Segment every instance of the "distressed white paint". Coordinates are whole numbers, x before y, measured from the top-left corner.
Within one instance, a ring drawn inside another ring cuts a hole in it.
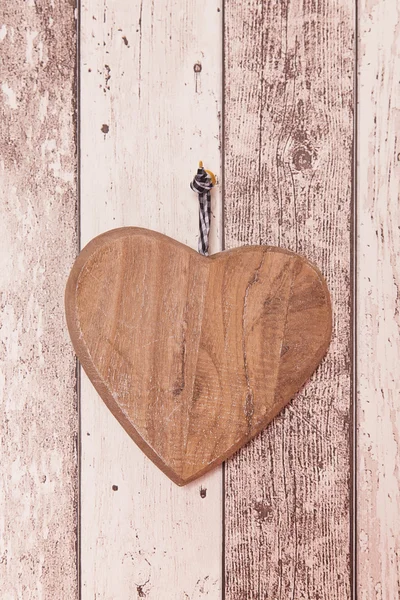
[[[400,61],[400,7],[398,3],[381,0],[362,0],[359,9],[358,148],[358,237],[357,241],[358,261],[357,284],[358,402],[357,521],[358,577],[357,589],[360,600],[393,600],[400,597],[400,527],[399,523],[400,501],[400,392],[399,373],[400,351],[400,215],[399,200],[400,178],[400,88],[399,83]]]
[[[5,97],[5,101],[8,106],[12,109],[17,109],[18,107],[15,91],[9,86],[7,82],[3,82],[1,86],[2,91]]]
[[[74,114],[76,25],[70,0],[60,0],[51,10],[53,25],[47,25],[33,3],[29,5],[23,0],[14,0],[10,3],[0,3],[0,257],[0,599],[5,600],[22,600],[77,599],[78,583],[76,544],[78,480],[77,474],[77,410],[75,362],[64,319],[64,286],[77,249],[76,147]],[[31,26],[36,30],[28,61],[25,49],[25,34]],[[37,47],[41,48],[51,68],[43,68]],[[46,112],[42,107],[42,97],[46,98]]]
[[[7,34],[7,26],[4,24],[2,24],[0,28],[0,42],[3,41]]]
[[[163,0],[159,2],[84,0],[81,10],[81,224],[82,246],[94,236],[115,226],[134,225],[154,229],[196,248],[198,229],[197,197],[188,187],[200,159],[220,176],[220,144],[219,133],[221,102],[222,6],[214,0]],[[196,600],[205,596],[217,600],[221,597],[222,537],[222,481],[220,469],[184,488],[177,488],[142,454],[108,411],[83,374],[81,399],[82,425],[81,530],[81,560],[82,600],[122,600],[144,597],[153,600]],[[221,231],[220,187],[213,190],[212,246],[214,251],[220,249]],[[196,63],[201,63],[201,73],[193,71]]]

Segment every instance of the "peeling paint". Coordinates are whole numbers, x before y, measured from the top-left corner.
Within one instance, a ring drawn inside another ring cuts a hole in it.
[[[65,331],[63,293],[66,278],[77,249],[76,196],[76,157],[74,111],[75,24],[71,2],[64,0],[47,7],[53,17],[52,34],[48,30],[48,19],[42,17],[41,2],[14,0],[0,5],[0,31],[2,76],[0,98],[0,120],[2,132],[0,143],[0,196],[2,232],[0,238],[0,291],[1,313],[0,336],[0,424],[1,466],[0,507],[0,597],[6,599],[42,600],[77,597],[76,538],[77,514],[77,470],[76,441],[77,429],[75,360]]]
[[[8,84],[9,83],[3,82],[1,88],[3,93],[6,98],[6,103],[10,108],[14,110],[18,108],[18,105],[15,92]]]

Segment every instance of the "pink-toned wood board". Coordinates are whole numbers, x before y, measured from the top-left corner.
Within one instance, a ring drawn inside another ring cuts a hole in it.
[[[400,358],[399,317],[400,261],[400,214],[399,201],[400,179],[400,91],[399,82],[400,60],[400,8],[397,2],[362,0],[359,11],[358,94],[358,144],[357,267],[357,524],[356,540],[358,581],[357,588],[359,600],[380,599],[396,599],[400,597],[400,403],[399,362]]]
[[[80,86],[81,210],[81,241],[82,247],[93,237],[114,227],[137,226],[159,231],[193,248],[197,247],[198,225],[198,197],[189,187],[200,159],[221,178],[220,115],[222,100],[222,6],[214,0],[160,0],[149,2],[138,0],[84,0],[81,5]],[[139,450],[106,407],[83,374],[81,393],[82,456],[81,511],[81,574],[82,600],[123,600],[141,598],[152,600],[201,600],[206,596],[218,600],[222,594],[222,467],[199,480],[179,489]],[[221,188],[220,184],[213,189],[212,253],[221,249]]]
[[[293,599],[349,600],[351,595],[350,550],[351,322],[351,255],[353,111],[354,61],[354,4],[348,0],[317,4],[311,1],[266,3],[252,0],[245,3],[227,1],[225,7],[225,194],[224,203],[226,248],[241,244],[273,243],[305,254],[319,266],[326,277],[332,296],[334,320],[333,338],[327,358],[294,401],[270,427],[225,465],[225,536],[226,600]]]
[[[76,138],[75,85],[76,45],[74,7],[68,0],[54,2],[13,0],[0,5],[0,271],[0,454],[0,597],[4,600],[77,599],[77,410],[75,360],[65,327],[63,296],[66,278],[77,249]]]

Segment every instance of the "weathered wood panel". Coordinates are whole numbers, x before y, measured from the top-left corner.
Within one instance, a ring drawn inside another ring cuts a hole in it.
[[[226,600],[257,600],[261,598],[311,598],[343,600],[350,598],[350,428],[351,424],[350,323],[350,250],[352,198],[352,131],[353,127],[354,5],[348,0],[316,3],[308,0],[297,2],[262,2],[251,0],[245,3],[226,1],[225,60],[225,191],[225,235],[227,248],[246,243],[270,243],[289,248],[307,256],[322,269],[332,294],[334,317],[333,341],[325,361],[292,404],[268,429],[226,465]]]
[[[76,222],[75,70],[76,62],[74,5],[68,0],[54,2],[14,0],[0,3],[0,229],[0,282],[1,304],[0,329],[0,441],[1,445],[0,522],[0,595],[3,600],[49,600],[55,598],[77,598],[76,535],[77,517],[77,489],[75,361],[64,320],[64,286],[77,249]]]
[[[154,229],[196,248],[198,229],[198,198],[188,187],[200,159],[218,174],[220,165],[219,126],[221,103],[221,72],[222,22],[220,6],[213,0],[165,0],[158,2],[85,0],[81,8],[81,215],[82,246],[99,233],[118,226],[133,225]],[[82,600],[122,600],[145,597],[154,600],[195,600],[206,595],[217,600],[221,595],[222,502],[222,479],[220,469],[200,481],[181,488],[172,483],[141,452],[110,413],[84,376],[82,382]],[[219,187],[212,192],[215,211],[212,251],[219,250],[220,228]]]
[[[362,0],[359,7],[358,152],[358,281],[357,285],[358,407],[357,509],[358,591],[360,600],[375,598],[389,599],[400,598],[400,527],[399,522],[400,500],[400,414],[398,377],[400,354],[399,328],[400,244],[399,172],[400,150],[400,94],[399,81],[400,59],[400,6],[395,2]]]

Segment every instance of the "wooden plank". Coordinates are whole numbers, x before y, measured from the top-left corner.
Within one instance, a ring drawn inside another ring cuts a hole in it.
[[[65,326],[63,297],[66,280],[77,249],[76,161],[75,126],[75,88],[76,44],[74,8],[69,0],[50,3],[16,0],[0,4],[0,198],[1,216],[0,257],[1,320],[0,327],[0,416],[1,458],[0,511],[0,597],[4,600],[24,599],[77,598],[76,532],[77,520],[77,426],[75,360]]]
[[[360,600],[395,598],[400,598],[400,528],[398,515],[400,506],[400,476],[398,467],[400,458],[400,422],[398,368],[400,354],[399,331],[399,302],[400,268],[398,257],[400,245],[399,173],[400,147],[399,141],[400,117],[399,71],[400,65],[400,6],[395,2],[362,0],[359,7],[358,112],[358,282],[357,286],[358,350],[358,404],[357,509],[358,593]]]
[[[85,0],[81,7],[81,215],[82,246],[98,234],[114,227],[132,225],[154,229],[196,248],[198,228],[198,198],[188,189],[200,159],[217,174],[220,168],[219,127],[221,104],[221,12],[215,0],[165,0],[158,2]],[[221,596],[222,479],[220,470],[181,489],[167,479],[136,446],[103,404],[87,379],[82,377],[82,599],[121,600],[136,598],[179,600]],[[221,237],[219,187],[213,190],[214,215],[212,251],[219,250]]]
[[[353,127],[354,7],[350,0],[334,0],[328,3],[300,2],[292,3],[250,1],[245,3],[227,1],[225,11],[225,190],[225,235],[227,248],[247,243],[271,243],[298,251],[317,264],[327,278],[333,301],[334,323],[333,341],[325,361],[289,408],[261,435],[226,465],[226,600],[270,598],[313,598],[342,600],[350,598],[350,453],[349,442],[351,418],[350,315],[350,251],[352,196],[352,131]]]

